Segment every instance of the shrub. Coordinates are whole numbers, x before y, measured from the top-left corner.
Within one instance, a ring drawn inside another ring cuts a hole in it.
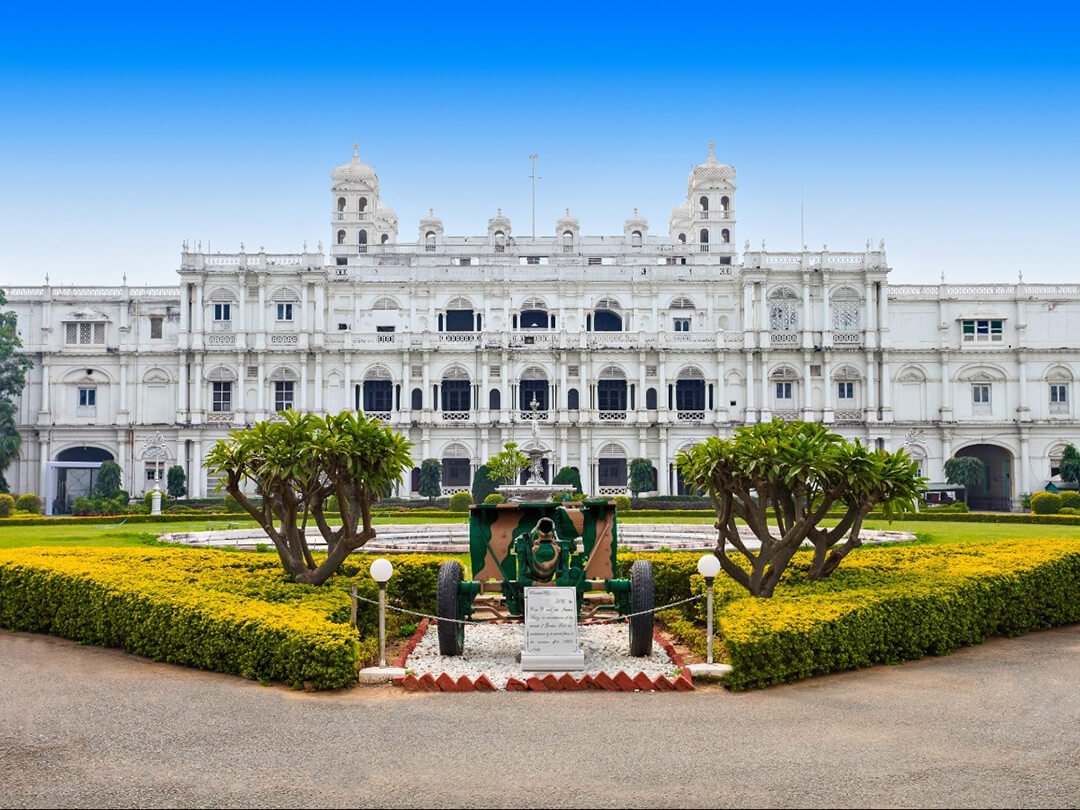
[[[94,486],[94,495],[99,496],[106,500],[112,500],[121,492],[122,476],[122,469],[115,461],[104,461],[98,469]]]
[[[1061,504],[1063,508],[1080,508],[1080,492],[1069,490],[1059,493]]]
[[[11,516],[15,509],[16,505],[15,499],[10,494],[4,493],[0,493],[0,518],[5,518]]]
[[[143,500],[143,504],[148,512],[152,511],[152,507],[153,491],[151,490],[144,495]],[[166,491],[160,491],[162,500],[161,501],[161,506],[163,510],[166,508],[168,501],[168,496]]]
[[[505,496],[500,493],[490,493],[485,497],[483,502],[486,504],[497,504],[504,503],[506,500]]]
[[[631,503],[630,498],[624,495],[620,495],[613,498],[616,505],[617,512],[628,512],[631,508]]]
[[[1062,503],[1061,496],[1055,493],[1045,492],[1034,493],[1031,499],[1031,508],[1033,513],[1037,515],[1044,515],[1057,514],[1060,510]]]
[[[349,609],[346,580],[336,592],[282,582],[278,561],[266,555],[241,555],[190,549],[18,549],[7,551],[0,565],[0,626],[16,630],[55,634],[81,642],[121,648],[150,658],[263,680],[281,681],[298,688],[308,682],[321,689],[353,684],[359,662],[375,653],[377,638],[358,643],[356,633],[347,625]]]
[[[485,503],[488,495],[494,493],[496,489],[497,483],[491,480],[489,475],[490,471],[486,464],[480,466],[474,475],[472,487],[472,494],[475,503]]]
[[[41,513],[42,509],[42,501],[40,497],[33,493],[28,493],[20,495],[16,501],[15,508],[21,511],[36,515]]]
[[[226,494],[223,500],[223,506],[226,513],[239,513],[243,511],[237,500],[230,495]],[[328,501],[327,509],[331,511],[338,512],[336,496],[332,496]]]
[[[574,492],[581,492],[582,486],[580,475],[574,468],[566,466],[560,469],[553,480],[553,484],[562,484],[574,486]]]
[[[167,493],[174,499],[183,497],[187,494],[186,481],[186,474],[182,465],[172,465],[167,472]]]
[[[1058,514],[1069,515],[1080,515],[1080,508],[1072,507],[1061,507]]]
[[[450,498],[449,511],[454,512],[469,512],[469,507],[472,503],[472,497],[470,492],[461,491],[453,494]]]

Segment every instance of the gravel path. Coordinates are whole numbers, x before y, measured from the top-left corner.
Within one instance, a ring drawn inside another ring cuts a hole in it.
[[[406,667],[418,676],[429,673],[436,676],[444,672],[455,678],[466,675],[474,679],[485,673],[497,688],[504,689],[510,676],[521,678],[534,673],[523,673],[517,657],[524,646],[524,626],[520,624],[484,624],[466,626],[464,653],[459,657],[444,657],[439,654],[437,628],[433,623],[407,660]],[[613,675],[621,670],[632,677],[640,671],[652,678],[675,675],[677,669],[661,646],[654,643],[652,655],[638,659],[630,656],[628,628],[624,623],[579,625],[579,640],[585,659],[585,669],[573,673],[575,677],[603,672]]]
[[[431,694],[378,686],[311,695],[213,673],[189,670],[45,636],[0,632],[0,805],[7,807],[514,807],[659,808],[728,807],[1075,807],[1080,805],[1080,625],[998,640],[945,657],[840,674],[756,692],[732,694],[714,686],[687,693],[624,693],[590,692]]]

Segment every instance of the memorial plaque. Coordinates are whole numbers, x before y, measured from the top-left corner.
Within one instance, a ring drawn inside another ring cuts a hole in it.
[[[534,671],[545,670],[579,670],[584,668],[584,653],[579,649],[578,628],[578,616],[576,590],[571,587],[527,587],[525,591],[525,648],[521,656],[522,669]]]

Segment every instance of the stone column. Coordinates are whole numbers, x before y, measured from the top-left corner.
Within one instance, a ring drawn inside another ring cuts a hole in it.
[[[802,343],[802,348],[807,349],[813,349],[813,315],[810,304],[810,273],[804,270],[802,281],[802,311],[801,315]]]
[[[828,349],[832,347],[833,343],[833,325],[831,313],[830,296],[830,276],[826,273],[822,273],[822,343],[823,349]]]
[[[823,352],[823,375],[824,379],[823,416],[823,423],[827,424],[831,424],[835,422],[834,402],[833,397],[834,391],[833,387],[834,383],[831,377],[831,351],[827,350]]]
[[[670,494],[670,472],[669,467],[670,463],[669,450],[669,446],[666,427],[661,427],[661,433],[659,445],[659,461],[657,473],[658,482],[656,482],[659,489],[658,495],[666,495]]]
[[[745,384],[744,388],[745,392],[745,422],[749,423],[758,421],[757,416],[756,393],[754,375],[754,356],[751,351],[745,350]]]
[[[205,477],[202,466],[203,461],[202,448],[202,442],[201,438],[196,438],[193,443],[193,454],[189,464],[188,481],[188,487],[192,497],[199,498],[205,497]]]
[[[772,417],[771,405],[769,395],[768,353],[762,352],[760,358],[760,396],[761,400],[760,413],[760,421],[769,421]]]
[[[890,359],[887,351],[882,351],[881,356],[881,368],[879,377],[881,389],[881,400],[882,422],[892,423],[893,419],[892,396],[892,388],[893,384]]]
[[[868,351],[866,359],[866,380],[867,398],[865,414],[866,422],[870,423],[878,421],[877,416],[878,401],[876,379],[876,361],[874,357],[874,353]]]
[[[951,386],[950,358],[948,352],[941,351],[939,366],[941,374],[941,421],[953,421],[953,410],[951,398],[952,391]]]
[[[1020,493],[1031,493],[1031,469],[1029,429],[1026,427],[1020,427],[1020,474],[1019,479]]]
[[[874,299],[874,286],[872,281],[867,280],[865,283],[865,310],[866,314],[865,341],[866,349],[877,348],[876,333],[876,320],[875,313],[876,309]]]

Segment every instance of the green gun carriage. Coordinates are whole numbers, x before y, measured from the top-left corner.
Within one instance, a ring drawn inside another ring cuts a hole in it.
[[[579,620],[628,616],[630,655],[647,657],[652,651],[655,606],[652,567],[648,561],[638,560],[632,564],[628,578],[617,578],[617,525],[615,504],[606,500],[589,500],[578,503],[535,502],[472,505],[470,509],[470,550],[473,579],[465,580],[458,560],[443,562],[439,573],[437,597],[439,619],[438,634],[441,655],[460,656],[464,650],[465,620],[503,620],[524,618],[526,587],[567,586],[576,589]]]

